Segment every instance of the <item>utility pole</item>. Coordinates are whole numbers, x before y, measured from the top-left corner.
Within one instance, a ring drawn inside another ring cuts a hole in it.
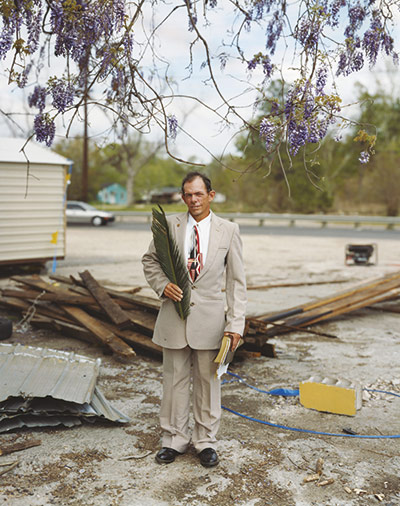
[[[89,121],[88,114],[88,83],[89,75],[88,77],[89,65],[89,52],[87,52],[85,60],[83,63],[83,68],[81,67],[81,72],[84,72],[85,79],[83,87],[83,142],[82,165],[82,187],[81,192],[83,202],[87,202],[89,197],[88,193],[89,177],[89,149],[88,126]]]
[[[85,69],[84,98],[84,123],[83,146],[82,171],[82,200],[87,203],[88,199],[88,103],[88,62],[86,62]]]

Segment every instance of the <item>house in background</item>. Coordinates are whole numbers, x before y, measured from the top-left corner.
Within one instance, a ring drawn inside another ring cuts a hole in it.
[[[176,203],[181,201],[180,187],[164,187],[157,190],[150,191],[150,199],[151,203],[157,203],[161,204],[172,203]]]
[[[104,187],[98,192],[97,196],[97,200],[104,204],[119,205],[127,205],[127,190],[121,184],[115,183]]]
[[[0,264],[43,263],[49,260],[62,259],[65,255],[65,203],[66,187],[68,180],[68,170],[71,165],[69,160],[38,144],[31,141],[25,146],[25,155],[21,150],[26,141],[21,138],[0,138]]]

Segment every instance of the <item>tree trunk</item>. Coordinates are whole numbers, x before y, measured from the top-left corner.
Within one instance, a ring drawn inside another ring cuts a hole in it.
[[[126,182],[127,198],[127,206],[133,205],[134,201],[134,187],[135,171],[133,167],[128,166]]]

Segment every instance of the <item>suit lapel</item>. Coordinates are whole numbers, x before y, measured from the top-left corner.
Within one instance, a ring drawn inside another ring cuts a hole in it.
[[[201,278],[201,277],[209,268],[211,266],[218,251],[218,250],[222,236],[222,230],[217,216],[212,213],[210,227],[210,233],[208,249],[207,253],[206,262],[199,275],[197,279]]]
[[[185,245],[185,241],[187,222],[187,213],[183,213],[185,214],[180,214],[176,216],[176,220],[174,224],[174,231],[177,245],[181,255],[186,264]]]

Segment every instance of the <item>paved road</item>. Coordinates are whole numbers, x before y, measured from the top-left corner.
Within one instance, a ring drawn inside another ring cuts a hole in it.
[[[292,227],[288,226],[260,226],[244,224],[240,224],[241,234],[252,235],[296,236],[295,237],[303,236],[307,237],[331,237],[346,238],[356,240],[362,239],[377,240],[393,240],[400,239],[400,230],[388,230],[382,227],[368,228],[340,227],[328,226],[323,228],[319,226],[296,226]],[[148,231],[150,226],[148,222],[117,222],[108,226],[120,230],[125,230]],[[79,227],[92,228],[90,225],[69,225],[69,227]]]

